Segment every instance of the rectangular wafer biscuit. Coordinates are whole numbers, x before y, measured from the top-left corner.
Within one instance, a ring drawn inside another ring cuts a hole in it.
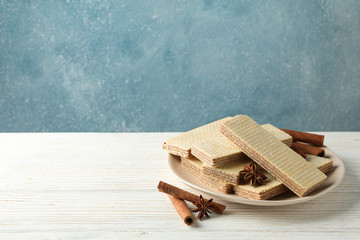
[[[224,177],[220,174],[214,174],[220,170],[207,166],[195,157],[193,156],[189,158],[181,157],[181,165],[196,177],[202,182],[209,187],[214,190],[225,193],[233,193],[233,184],[228,183],[223,181]],[[264,173],[267,177],[263,185],[255,187],[249,184],[234,185],[234,189],[236,194],[241,197],[252,199],[263,200],[273,197],[279,194],[288,190],[289,189],[269,173],[265,171]],[[320,170],[325,173],[329,172],[332,168],[332,161],[328,159],[308,154],[305,159],[312,164]],[[247,161],[240,163],[235,171],[239,171],[243,170],[245,165],[250,165],[253,161],[248,158],[247,157]],[[212,168],[211,175],[204,174],[202,171],[204,166],[210,169]]]
[[[222,180],[229,183],[234,184],[239,184],[241,176],[240,175],[240,171],[244,170],[245,165],[249,165],[253,162],[250,158],[245,155],[242,161],[233,162],[220,167],[213,167],[209,165],[205,164],[203,164],[203,166],[202,171],[204,175],[209,175]]]
[[[205,140],[206,141],[199,142],[191,146],[191,154],[197,157],[198,159],[211,166],[218,167],[234,162],[241,160],[245,155],[240,148],[223,136],[219,137]]]
[[[239,115],[231,119],[222,123],[219,130],[229,139],[241,148],[245,153],[247,155],[269,172],[300,197],[303,197],[321,185],[326,180],[326,175],[309,163],[303,158],[287,146],[265,130],[253,120],[249,117],[244,115]]]
[[[233,193],[233,185],[218,179],[211,176],[202,174],[201,176],[200,174],[200,181],[209,187],[217,191],[222,192],[228,194]]]
[[[192,156],[188,158],[184,157],[181,157],[181,165],[196,177],[202,182],[209,187],[217,191],[225,193],[232,193],[233,191],[233,185],[225,182],[221,180],[215,178],[211,176],[202,174],[202,171],[203,163],[195,157],[193,156]]]
[[[317,156],[313,155],[307,154],[305,158],[307,161],[311,163],[318,168],[318,169],[324,173],[326,173],[332,170],[333,166],[333,161],[327,158]]]
[[[261,127],[273,135],[277,138],[282,142],[288,146],[290,147],[293,141],[293,140],[292,136],[288,134],[276,127],[270,124],[262,124]]]
[[[208,124],[189,131],[176,136],[166,140],[163,145],[163,149],[170,153],[178,156],[187,157],[191,156],[191,146],[196,143],[208,139],[215,138],[221,136],[218,130],[221,123],[227,120],[231,119],[231,116],[226,118],[222,119]]]
[[[253,186],[248,183],[246,184],[235,185],[234,188],[235,194],[241,197],[252,199],[260,200],[264,200],[275,196],[279,194],[288,190],[288,188],[274,177],[267,172],[263,172],[267,177],[263,185],[257,186]],[[333,164],[332,160],[312,155],[307,155],[306,158],[307,161],[312,164],[318,169],[324,173],[329,172],[332,168],[332,164]]]
[[[199,178],[202,173],[203,163],[195,157],[193,156],[192,156],[188,158],[184,157],[181,157],[181,165],[185,167],[188,171]]]
[[[216,167],[220,167],[233,162],[240,161],[246,157],[242,150],[235,144],[224,136],[220,136],[220,137],[209,139],[196,143],[191,146],[191,154],[195,156],[200,160],[209,165]],[[261,126],[267,131],[289,146],[291,145],[292,141],[292,137],[288,134],[284,132],[270,124],[266,124]]]

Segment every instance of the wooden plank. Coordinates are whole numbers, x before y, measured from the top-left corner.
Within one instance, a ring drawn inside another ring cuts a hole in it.
[[[351,239],[360,234],[360,190],[358,186],[360,171],[360,133],[341,132],[321,133],[326,136],[325,144],[344,160],[347,170],[345,178],[341,185],[329,193],[313,201],[298,205],[278,207],[257,207],[219,201],[228,205],[224,215],[213,214],[211,219],[196,222],[196,226],[189,227],[182,223],[167,197],[156,189],[158,181],[162,180],[198,194],[199,192],[188,187],[175,178],[167,168],[167,153],[161,150],[161,142],[177,133],[0,133],[0,239],[133,239],[154,239],[165,238],[169,231],[173,239],[197,239],[201,237],[216,238],[247,238],[260,237],[268,239],[288,238],[301,239],[308,237],[322,239]]]

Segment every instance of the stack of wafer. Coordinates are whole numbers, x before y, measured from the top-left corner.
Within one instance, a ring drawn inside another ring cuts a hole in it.
[[[223,136],[219,136],[221,137],[212,138],[202,141],[195,143],[191,146],[191,154],[197,157],[197,158],[211,166],[218,167],[235,162],[241,161],[242,159],[246,159],[247,156],[244,153],[238,146]],[[292,142],[292,137],[288,134],[275,127],[270,124],[266,124],[261,126],[261,127],[288,146],[291,146]]]
[[[300,197],[303,197],[321,185],[326,179],[326,175],[319,170],[264,129],[248,116],[244,115],[239,115],[225,122],[220,126],[220,130],[228,139],[232,141],[244,151],[246,155],[253,159],[257,163],[273,175],[296,194]]]
[[[326,178],[325,173],[332,169],[332,160],[308,154],[305,159],[290,148],[293,139],[290,135],[270,124],[260,125],[247,116],[241,115],[235,117],[230,117],[219,120],[169,139],[164,143],[163,148],[170,153],[181,157],[181,165],[205,185],[214,190],[225,193],[232,194],[251,199],[264,200],[275,196],[290,189],[301,198],[321,185]],[[263,185],[252,185],[244,180],[240,173],[248,165],[254,163],[265,169],[264,173],[267,179],[263,181]]]
[[[253,199],[262,200],[268,199],[284,192],[288,190],[288,188],[268,172],[264,172],[267,178],[264,183],[265,184],[255,187],[248,183],[246,184],[241,184],[234,186],[235,194],[241,197]],[[329,172],[332,168],[332,161],[328,159],[312,155],[307,155],[305,159],[315,167],[324,173]]]
[[[214,138],[221,136],[221,134],[218,130],[221,123],[227,120],[231,119],[231,116],[226,118],[222,119],[203,126],[197,128],[174,137],[167,140],[163,145],[163,149],[167,151],[172,154],[179,156],[187,157],[191,156],[191,146],[196,143],[209,139]]]
[[[191,173],[206,185],[215,190],[226,193],[230,193],[234,190],[236,195],[242,197],[251,199],[264,200],[275,196],[288,190],[288,188],[269,173],[265,171],[264,173],[267,178],[262,185],[254,187],[249,183],[244,183],[240,178],[240,171],[243,170],[245,165],[249,165],[254,162],[250,158],[218,168],[209,166],[193,156],[189,158],[181,157],[181,164]],[[307,155],[306,160],[321,171],[325,173],[329,172],[332,168],[332,161],[326,158],[311,155]]]
[[[184,157],[181,157],[181,165],[200,180],[202,182],[206,185],[214,190],[221,192],[228,193],[232,193],[233,191],[233,184],[223,181],[223,180],[210,175],[203,174],[203,169],[204,163],[199,160],[195,157],[193,156],[188,158]]]
[[[202,182],[206,185],[215,190],[226,193],[232,193],[233,191],[233,185],[220,179],[210,175],[203,174],[203,169],[204,163],[199,160],[195,157],[194,156],[187,158],[185,157],[181,157],[181,165],[200,180]]]

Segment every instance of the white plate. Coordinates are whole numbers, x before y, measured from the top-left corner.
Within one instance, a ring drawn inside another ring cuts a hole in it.
[[[323,195],[328,192],[335,188],[342,180],[344,176],[345,172],[345,168],[343,163],[341,159],[333,152],[328,148],[324,146],[325,151],[326,155],[325,157],[333,160],[333,169],[331,172],[327,173],[328,177],[322,186],[309,194],[305,197],[301,198],[297,197],[294,193],[288,191],[272,198],[267,200],[254,200],[250,199],[242,198],[234,194],[227,194],[215,191],[211,189],[199,181],[195,176],[190,173],[184,168],[180,165],[180,157],[173,155],[169,154],[168,159],[169,168],[181,181],[190,186],[201,191],[213,196],[215,196],[221,199],[233,202],[251,205],[272,206],[288,205],[302,203],[316,198]]]

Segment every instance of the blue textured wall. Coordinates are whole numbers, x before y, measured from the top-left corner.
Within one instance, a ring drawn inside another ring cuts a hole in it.
[[[183,131],[229,115],[248,114],[260,123],[270,122],[277,126],[301,130],[360,130],[360,1],[210,1],[144,1],[98,1],[0,0],[0,131]]]

